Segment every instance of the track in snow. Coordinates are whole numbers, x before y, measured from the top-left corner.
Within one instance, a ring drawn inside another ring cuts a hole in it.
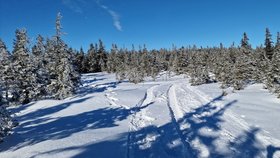
[[[147,125],[151,118],[147,117],[145,113],[146,113],[145,109],[142,109],[153,103],[154,98],[154,94],[153,92],[156,86],[153,86],[147,90],[143,98],[137,103],[132,112],[133,113],[130,120],[130,124],[128,133],[127,144],[127,158],[131,157],[135,154],[131,153],[133,150],[133,149],[137,142],[135,142],[134,137],[135,137],[135,133],[140,130]]]
[[[194,155],[191,151],[190,143],[188,142],[187,141],[183,134],[183,133],[180,128],[180,124],[178,124],[178,120],[175,118],[182,118],[184,114],[182,112],[178,106],[178,103],[175,92],[175,85],[171,85],[168,90],[167,95],[167,105],[169,110],[172,123],[176,129],[176,133],[177,132],[184,147],[183,151],[183,155],[189,158],[190,157],[194,157]],[[174,115],[176,114],[177,116]]]

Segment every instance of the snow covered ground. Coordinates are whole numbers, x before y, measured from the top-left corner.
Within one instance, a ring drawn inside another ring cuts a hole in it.
[[[155,81],[150,80],[136,85],[127,82],[117,83],[113,74],[97,73],[94,74],[84,74],[83,79],[83,84],[78,95],[61,101],[53,100],[45,100],[32,103],[11,109],[15,113],[20,125],[15,129],[14,133],[6,138],[4,142],[0,144],[0,158],[37,158],[41,157],[74,158],[115,158],[136,157],[143,158],[147,157],[156,158],[174,157],[178,158],[189,157],[257,157],[280,158],[280,100],[266,90],[262,89],[262,85],[257,84],[249,86],[244,90],[233,93],[227,89],[228,95],[224,96],[217,83],[210,84],[193,87],[189,84],[188,79],[181,76],[175,76],[168,78],[164,73]]]

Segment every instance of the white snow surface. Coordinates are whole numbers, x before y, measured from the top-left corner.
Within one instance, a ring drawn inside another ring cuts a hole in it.
[[[125,81],[120,83],[116,81],[115,74],[100,73],[84,74],[82,78],[83,84],[80,88],[78,95],[61,101],[53,100],[43,100],[9,109],[14,112],[16,118],[19,122],[19,126],[15,128],[13,134],[5,138],[4,142],[0,144],[0,158],[41,158],[45,157],[60,158],[152,158],[217,157],[226,157],[251,158],[255,157],[280,158],[280,100],[263,88],[262,84],[256,84],[249,86],[244,90],[232,92],[231,88],[226,90],[228,94],[224,97],[218,83],[208,84],[197,86],[190,86],[188,78],[181,75],[169,77],[164,72],[154,81],[148,78],[145,82],[138,84],[129,83]]]

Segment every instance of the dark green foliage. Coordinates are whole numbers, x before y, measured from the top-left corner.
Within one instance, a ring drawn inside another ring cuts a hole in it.
[[[271,60],[273,55],[273,49],[274,49],[272,40],[272,36],[268,28],[266,28],[265,41],[265,49],[267,58]]]

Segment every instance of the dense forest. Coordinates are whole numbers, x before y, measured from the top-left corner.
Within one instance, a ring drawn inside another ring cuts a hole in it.
[[[38,34],[36,44],[31,47],[26,29],[20,29],[16,30],[12,53],[8,51],[4,43],[0,38],[0,126],[0,139],[8,133],[9,129],[15,125],[5,109],[8,106],[13,105],[26,104],[32,101],[49,98],[59,99],[63,99],[74,94],[80,84],[80,74],[105,71],[109,73],[115,73],[118,81],[127,80],[136,84],[143,81],[145,77],[151,77],[155,79],[158,74],[163,71],[172,73],[189,75],[192,85],[197,85],[214,82],[221,82],[221,88],[226,88],[231,87],[235,90],[241,90],[249,84],[258,83],[262,83],[273,93],[280,97],[280,35],[278,31],[276,41],[272,40],[272,35],[267,27],[265,31],[265,36],[264,44],[255,48],[251,47],[247,33],[243,34],[240,45],[233,44],[227,48],[222,44],[218,47],[207,47],[207,48],[192,46],[178,48],[173,45],[173,49],[148,50],[145,46],[135,49],[133,45],[132,49],[120,48],[117,45],[113,44],[110,51],[106,50],[101,39],[95,44],[90,44],[88,51],[81,50],[75,50],[68,46],[62,39],[61,15],[58,14],[56,22],[56,34],[51,38],[45,38]]]

